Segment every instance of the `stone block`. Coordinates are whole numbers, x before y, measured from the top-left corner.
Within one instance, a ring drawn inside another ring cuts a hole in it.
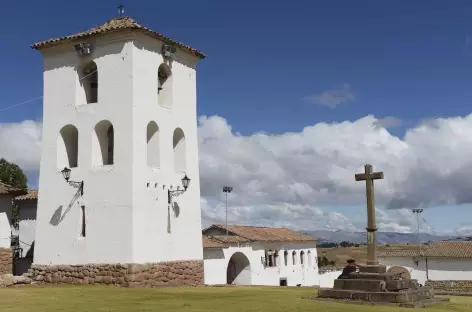
[[[13,282],[15,285],[20,284],[31,284],[31,279],[27,277],[23,276],[13,276]]]
[[[318,297],[323,298],[345,299],[352,299],[352,291],[348,290],[343,290],[327,288],[320,288],[318,291]]]
[[[352,300],[369,301],[370,299],[370,293],[368,292],[352,292]]]
[[[386,285],[385,281],[381,280],[372,280],[350,279],[338,279],[334,281],[334,289],[353,290],[357,291],[372,292],[379,292],[385,290]]]
[[[14,285],[14,276],[11,274],[4,274],[3,277],[3,286],[8,287]]]
[[[433,296],[430,289],[421,289],[419,290],[407,290],[395,292],[371,292],[370,294],[369,301],[374,302],[379,302],[402,303],[415,302],[432,298]]]
[[[396,303],[409,302],[409,298],[408,295],[401,292],[371,292],[369,295],[369,301],[374,302],[380,302],[387,303],[385,302]]]
[[[387,271],[386,266],[384,265],[369,265],[359,268],[359,272],[362,273],[386,273]]]
[[[398,278],[398,275],[394,273],[373,273],[359,272],[357,273],[353,273],[349,274],[348,278],[351,279],[355,279],[376,280],[382,280],[388,283],[389,282],[394,280]]]
[[[386,289],[389,291],[395,291],[407,289],[410,289],[411,281],[412,280],[391,280],[386,283]]]

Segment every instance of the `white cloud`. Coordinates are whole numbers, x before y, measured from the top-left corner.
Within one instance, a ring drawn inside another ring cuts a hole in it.
[[[354,101],[354,94],[350,85],[351,84],[343,84],[343,85],[323,92],[318,94],[314,94],[309,96],[304,97],[303,100],[318,105],[326,106],[332,109],[338,106],[343,103]]]
[[[386,116],[388,117],[381,118],[377,120],[376,124],[380,127],[386,128],[386,129],[398,126],[402,124],[402,120],[401,120],[398,118],[391,116]]]
[[[375,182],[378,228],[383,231],[407,232],[416,230],[416,221],[410,210],[414,207],[426,207],[435,205],[471,203],[472,147],[472,115],[462,117],[430,120],[408,130],[403,139],[390,134],[374,116],[368,116],[352,122],[330,123],[319,123],[305,128],[300,132],[275,135],[257,133],[249,136],[236,135],[223,117],[199,117],[199,140],[202,205],[202,213],[206,224],[225,221],[225,213],[222,186],[229,185],[235,187],[229,197],[229,222],[233,223],[290,227],[309,230],[320,229],[364,230],[366,217],[364,213],[353,219],[332,210],[342,206],[354,206],[365,207],[365,183],[354,181],[354,174],[362,171],[364,164],[369,163],[385,173],[385,179]],[[0,156],[16,162],[26,170],[38,170],[40,142],[40,123],[26,121],[18,124],[0,124]],[[430,233],[435,232],[430,226],[424,225]]]
[[[33,173],[38,171],[39,169],[41,142],[41,135],[42,123],[30,120],[26,120],[19,123],[0,123],[0,158],[4,158],[9,161],[12,161],[19,165],[25,172]]]

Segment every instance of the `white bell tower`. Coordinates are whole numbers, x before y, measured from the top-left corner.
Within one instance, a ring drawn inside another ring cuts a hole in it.
[[[35,265],[53,265],[130,264],[203,261],[202,245],[196,103],[196,64],[205,57],[202,53],[142,26],[129,17],[122,16],[110,20],[103,25],[79,34],[37,43],[31,47],[41,51],[44,58],[44,94],[42,155],[40,169],[39,194],[34,261]]]

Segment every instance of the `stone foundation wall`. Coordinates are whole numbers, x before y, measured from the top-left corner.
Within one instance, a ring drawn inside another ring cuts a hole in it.
[[[430,281],[426,281],[425,286],[431,287],[436,290],[446,291],[451,292],[472,292],[472,280],[450,280],[434,281],[428,280]]]
[[[58,265],[54,266],[38,265],[33,264],[27,275],[36,283],[65,284],[101,284],[114,285],[124,287],[143,287],[180,286],[195,286],[204,284],[204,276],[203,261],[172,261],[168,262],[147,264],[100,264],[78,265]]]
[[[12,251],[10,248],[0,248],[0,275],[8,274],[12,274],[13,270]]]

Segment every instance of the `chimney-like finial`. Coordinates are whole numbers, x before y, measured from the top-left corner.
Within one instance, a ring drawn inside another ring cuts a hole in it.
[[[121,2],[120,5],[118,7],[118,12],[120,17],[122,17],[124,14],[124,6]]]

